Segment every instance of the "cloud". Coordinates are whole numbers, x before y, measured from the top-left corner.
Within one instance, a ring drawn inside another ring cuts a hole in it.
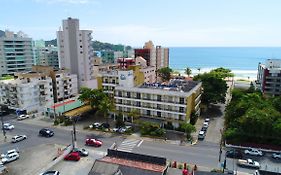
[[[53,4],[60,3],[75,4],[86,4],[93,3],[97,3],[97,1],[95,0],[34,0],[35,2],[42,3]]]

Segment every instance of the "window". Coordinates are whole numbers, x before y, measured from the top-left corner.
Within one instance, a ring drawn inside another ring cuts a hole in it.
[[[184,104],[184,98],[180,98],[179,102],[180,104]]]
[[[121,97],[122,97],[122,92],[120,91],[118,91],[118,96]]]
[[[140,95],[141,97],[140,93],[137,93],[137,99],[140,99]]]
[[[82,45],[80,45],[80,48],[82,48]]]
[[[151,111],[149,110],[147,110],[146,113],[149,117],[151,115]]]
[[[157,95],[157,101],[161,101],[161,95]]]
[[[157,117],[161,117],[161,112],[158,111],[157,113]]]
[[[179,112],[184,112],[184,107],[179,107]]]
[[[84,52],[80,51],[80,55],[81,54]]]
[[[127,92],[127,97],[130,98],[131,96],[130,92]]]

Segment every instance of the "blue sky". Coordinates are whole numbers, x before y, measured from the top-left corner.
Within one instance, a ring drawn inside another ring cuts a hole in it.
[[[171,46],[281,46],[281,0],[1,0],[0,30],[8,29],[14,31],[23,31],[34,39],[43,39],[48,40],[56,37],[56,32],[61,25],[62,19],[66,19],[69,16],[80,19],[80,28],[93,30],[93,38],[100,41],[106,42],[127,44],[133,46],[142,46],[145,41],[152,40],[156,45]]]

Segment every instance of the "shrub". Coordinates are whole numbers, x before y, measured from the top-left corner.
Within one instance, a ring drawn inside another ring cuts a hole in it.
[[[65,118],[64,121],[64,126],[67,126],[72,125],[72,121],[68,118]]]
[[[179,169],[183,169],[183,165],[181,164],[179,164],[178,167]]]
[[[54,119],[54,124],[55,126],[59,124],[60,123],[58,119],[56,119],[55,121]]]

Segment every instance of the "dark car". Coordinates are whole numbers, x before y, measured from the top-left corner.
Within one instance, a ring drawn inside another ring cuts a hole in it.
[[[226,157],[233,158],[235,158],[242,159],[243,155],[241,151],[239,150],[228,150],[226,153]]]
[[[55,133],[51,130],[47,128],[44,128],[40,130],[39,133],[40,136],[48,137],[52,137],[54,134]]]
[[[102,123],[102,125],[100,125],[104,128],[110,128],[110,124],[108,123]]]
[[[46,172],[39,174],[42,175],[60,175],[59,171],[46,171]]]

